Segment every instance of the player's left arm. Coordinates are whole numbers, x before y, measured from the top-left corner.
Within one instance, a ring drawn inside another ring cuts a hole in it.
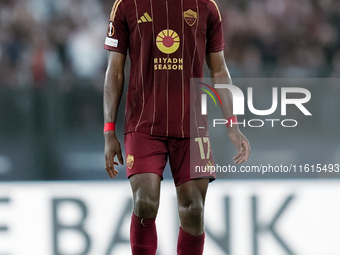
[[[238,153],[233,159],[235,160],[235,164],[240,164],[247,161],[250,155],[251,151],[250,143],[240,130],[238,124],[234,124],[228,127],[229,135],[230,138],[237,148]],[[232,84],[231,78],[227,67],[225,62],[223,50],[219,52],[212,53],[206,54],[206,59],[210,72],[211,78],[217,79],[218,78],[223,79],[228,84]],[[221,99],[222,103],[220,107],[222,111],[224,118],[227,119],[233,116],[233,101],[231,93],[228,89],[216,89]]]

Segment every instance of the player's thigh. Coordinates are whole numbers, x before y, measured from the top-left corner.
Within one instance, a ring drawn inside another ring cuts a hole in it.
[[[204,179],[198,179],[187,181],[176,187],[177,196],[179,208],[180,209],[192,207],[193,208],[204,208],[205,199],[210,179],[206,178],[202,178]]]
[[[160,192],[160,186],[161,178],[158,174],[152,173],[143,173],[139,174],[135,174],[129,178],[133,194],[134,212],[135,215],[142,218],[155,218],[158,212]]]
[[[161,180],[160,176],[154,173],[142,173],[140,174],[136,174],[132,176],[129,178],[131,187],[133,193],[133,197],[137,199],[142,199],[146,198],[153,201],[159,200],[160,192],[160,184]]]

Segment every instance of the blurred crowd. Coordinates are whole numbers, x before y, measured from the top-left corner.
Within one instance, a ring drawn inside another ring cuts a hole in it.
[[[106,55],[103,49],[103,42],[105,35],[109,10],[104,11],[102,2],[89,0],[0,0],[0,84],[20,87],[33,85],[37,87],[45,87],[49,78],[62,80],[61,84],[67,88],[75,77],[88,80],[92,80],[101,75]]]
[[[340,73],[340,1],[335,0],[228,0],[226,1],[218,1],[224,18],[225,37],[227,43],[226,52],[229,66],[234,76],[243,77],[287,77],[291,78],[298,77],[339,77]]]
[[[0,0],[0,85],[20,87],[30,86],[41,87],[46,86],[48,79],[57,79],[65,89],[72,85],[71,79],[78,78],[91,82],[81,84],[92,84],[100,89],[106,64],[106,55],[103,45],[107,23],[113,0]],[[232,77],[340,77],[340,0],[216,0],[223,17],[226,43],[226,58]]]

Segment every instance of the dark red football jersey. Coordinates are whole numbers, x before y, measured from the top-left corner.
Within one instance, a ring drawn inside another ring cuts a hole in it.
[[[117,0],[114,4],[111,14],[104,49],[125,54],[129,53],[131,61],[130,75],[125,116],[125,132],[138,131],[158,136],[181,137],[190,137],[190,115],[192,110],[190,106],[190,78],[199,78],[203,76],[203,69],[205,54],[222,51],[224,47],[224,43],[220,12],[214,0]]]

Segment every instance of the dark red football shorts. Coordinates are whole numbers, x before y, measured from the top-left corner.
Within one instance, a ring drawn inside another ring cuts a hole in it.
[[[210,141],[208,137],[186,138],[175,138],[154,136],[140,132],[130,132],[125,135],[124,139],[127,170],[127,178],[135,174],[146,173],[157,173],[163,180],[163,172],[168,159],[174,180],[175,185],[177,186],[190,180],[201,178],[209,178],[212,182],[215,178],[215,172],[208,171],[209,167],[213,165],[214,163],[210,147]]]

